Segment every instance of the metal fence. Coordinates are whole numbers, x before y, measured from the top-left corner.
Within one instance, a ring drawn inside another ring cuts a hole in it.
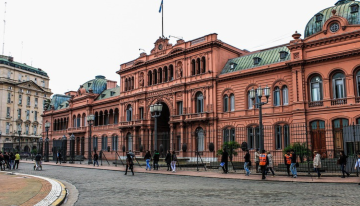
[[[143,157],[148,149],[153,155],[155,148],[160,154],[160,165],[166,165],[163,161],[168,150],[175,151],[178,157],[178,162],[182,168],[193,168],[204,170],[218,169],[221,158],[221,149],[226,147],[230,155],[229,161],[229,170],[243,170],[245,150],[249,149],[252,163],[252,170],[255,170],[255,151],[259,146],[260,138],[259,134],[260,128],[256,125],[248,127],[227,128],[215,130],[205,130],[200,127],[193,132],[159,132],[157,138],[151,133],[136,132],[136,135],[127,132],[124,136],[102,137],[91,137],[91,157],[95,151],[99,154],[100,160],[105,161],[105,164],[114,165],[124,164],[125,160],[125,153],[130,150],[136,154],[139,165],[144,165]],[[312,163],[314,151],[319,151],[322,158],[322,171],[333,174],[340,173],[339,165],[337,163],[340,151],[344,151],[348,157],[347,171],[354,173],[355,154],[359,152],[360,148],[360,125],[339,125],[341,126],[326,125],[320,122],[313,122],[309,125],[303,124],[283,124],[275,126],[263,126],[264,144],[264,148],[272,154],[273,158],[274,169],[278,172],[286,172],[286,167],[284,159],[284,155],[287,150],[294,149],[299,163],[298,172],[308,173],[313,172],[313,167]],[[57,151],[61,151],[64,161],[83,163],[88,163],[88,146],[89,138],[78,138],[73,140],[67,139],[49,141],[49,157],[50,161],[56,161],[56,157]],[[157,141],[157,149],[155,146],[155,141]]]

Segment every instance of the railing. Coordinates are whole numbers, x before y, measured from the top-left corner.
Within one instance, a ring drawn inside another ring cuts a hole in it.
[[[99,130],[103,130],[116,128],[120,125],[117,123],[116,124],[102,125],[94,126],[93,129],[94,131]]]
[[[71,132],[82,132],[86,130],[86,127],[74,127],[72,128],[68,128],[68,131]]]
[[[313,102],[309,102],[309,106],[310,108],[313,107],[322,107],[323,105],[323,101],[317,101]]]
[[[343,105],[347,104],[347,99],[333,99],[335,100],[331,100],[331,104],[332,106],[339,105]]]

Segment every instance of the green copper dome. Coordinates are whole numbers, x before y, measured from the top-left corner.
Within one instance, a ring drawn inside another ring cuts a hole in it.
[[[360,20],[359,11],[360,2],[359,1],[349,0],[339,0],[335,5],[335,6],[327,8],[321,11],[314,16],[313,17],[308,23],[305,29],[305,38],[322,31],[323,26],[326,21],[333,16],[332,11],[336,9],[336,15],[347,19],[350,25],[353,25],[360,24]]]
[[[107,81],[104,76],[99,75],[95,77],[95,79],[89,81],[83,84],[83,86],[86,90],[86,92],[89,92],[89,89],[92,89],[93,91],[93,93],[98,94],[102,93],[103,91],[107,89]]]

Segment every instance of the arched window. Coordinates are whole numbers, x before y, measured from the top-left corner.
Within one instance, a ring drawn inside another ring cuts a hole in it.
[[[132,152],[133,140],[131,133],[128,133],[127,136],[127,148],[129,152],[131,150]]]
[[[196,74],[200,74],[201,67],[200,69],[201,65],[200,58],[198,58],[196,62],[196,68],[197,66],[196,70]]]
[[[134,89],[134,77],[132,77],[132,82],[131,80],[132,84],[130,85],[132,85],[131,89]]]
[[[275,133],[276,131],[275,138],[276,136],[275,143],[275,149],[279,150],[288,147],[290,144],[290,138],[289,129],[289,125],[276,125],[275,128]]]
[[[114,114],[114,124],[117,124],[118,122],[119,116],[119,112],[118,108],[116,108]]]
[[[129,80],[125,79],[125,91],[127,91],[128,85],[128,81]]]
[[[73,115],[73,127],[76,128],[77,126],[77,120],[76,115]],[[58,127],[56,126],[55,126],[56,128]]]
[[[339,152],[344,150],[344,141],[343,134],[344,136],[343,130],[344,132],[345,127],[349,126],[349,121],[348,119],[341,118],[333,120],[333,127],[335,148],[336,152],[334,153],[339,153]]]
[[[117,151],[118,145],[117,147],[118,143],[118,136],[117,135],[113,135],[112,138],[112,151]]]
[[[158,70],[159,76],[159,81],[157,82],[162,83],[163,77],[162,70],[163,72],[162,68],[159,68],[159,72]]]
[[[359,70],[356,75],[356,79],[355,77],[356,81],[357,91],[357,96],[360,97],[360,70]]]
[[[98,149],[98,137],[93,137],[93,147],[94,151],[97,151]]]
[[[322,101],[323,97],[322,96],[322,81],[321,77],[317,75],[312,78],[311,77],[310,84],[310,93],[311,101],[313,102],[318,101]]]
[[[279,87],[275,87],[274,90],[274,106],[280,106],[280,91]]]
[[[77,117],[77,126],[78,128],[81,127],[81,118],[80,113]]]
[[[102,150],[107,151],[107,145],[108,137],[106,136],[102,136]]]
[[[99,124],[99,116],[98,112],[95,112],[94,117],[95,117],[94,126],[98,126]]]
[[[356,124],[360,124],[360,118],[357,118],[356,122],[358,123]]]
[[[257,126],[252,126],[247,128],[248,142],[248,149],[255,149],[259,147],[260,138],[259,131],[259,127]]]
[[[248,109],[253,109],[254,105],[254,103],[252,99],[250,97],[250,91],[248,91]],[[260,99],[257,94],[257,90],[255,90],[255,96],[256,94],[255,100],[255,104],[258,104],[260,101]],[[258,105],[256,105],[256,108],[258,108]]]
[[[152,84],[152,71],[149,71],[148,74],[148,85],[151,86]]]
[[[231,111],[235,111],[235,99],[234,94],[230,94],[230,107]]]
[[[346,97],[345,86],[345,75],[343,73],[339,72],[335,74],[334,74],[332,79],[333,89],[333,99],[341,99]]]
[[[104,113],[104,125],[108,125],[109,123],[109,115],[107,110],[105,110]]]
[[[223,102],[223,108],[224,112],[228,112],[228,95],[224,95]]]
[[[153,70],[154,80],[154,84],[157,84],[158,80],[157,82],[157,70]]]
[[[164,68],[164,82],[167,82],[168,80],[168,68],[166,65]]]
[[[85,113],[83,113],[82,118],[82,126],[85,127],[86,125],[86,117]],[[63,120],[66,121],[66,119]],[[64,123],[64,125],[65,125],[65,124]]]
[[[191,62],[192,66],[192,75],[195,75],[196,66],[195,63],[196,65],[195,60],[192,60],[192,64]]]
[[[288,105],[289,103],[288,88],[287,86],[283,86],[282,91],[283,105]]]
[[[197,143],[197,147],[198,151],[204,151],[204,131],[200,126],[196,131]]]
[[[196,95],[196,113],[203,113],[204,102],[203,99],[203,94],[200,92],[199,91]]]
[[[103,111],[100,111],[99,114],[99,125],[104,125],[103,118]]]
[[[202,57],[202,69],[201,73],[205,73],[206,69],[206,58],[204,57]]]
[[[173,73],[174,75],[173,65],[170,65],[169,68],[169,81],[172,81],[174,78]]]
[[[128,105],[126,112],[126,121],[129,121],[127,122],[132,121],[132,109],[131,105]]]
[[[235,128],[226,128],[224,129],[223,130],[223,141],[224,143],[227,142],[235,141]]]

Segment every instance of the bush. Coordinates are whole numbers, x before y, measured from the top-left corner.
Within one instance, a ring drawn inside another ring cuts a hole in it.
[[[226,148],[227,152],[228,150],[230,161],[232,161],[232,157],[238,155],[238,152],[236,150],[242,146],[238,143],[234,141],[229,141],[231,142],[225,142],[222,146],[222,148]],[[223,153],[223,149],[221,149],[217,151],[217,155],[222,155]]]
[[[304,156],[311,156],[311,150],[309,149],[308,148],[306,143],[305,142],[303,143],[296,142],[291,145],[287,147],[283,150],[283,154],[285,154],[292,149],[293,149],[298,156],[299,156],[301,163],[303,163]]]

